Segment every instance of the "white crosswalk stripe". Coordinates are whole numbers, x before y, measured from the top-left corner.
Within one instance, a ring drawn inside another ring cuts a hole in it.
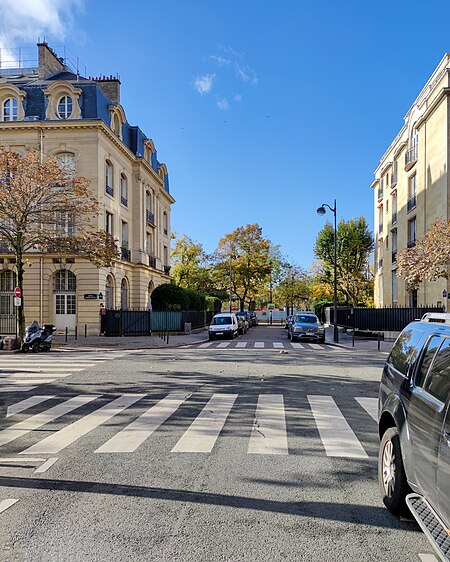
[[[363,458],[367,458],[368,456],[361,444],[331,396],[308,396],[308,400],[327,456],[338,457]]]
[[[357,402],[363,407],[376,422],[378,422],[378,398],[364,398],[356,397]]]
[[[222,342],[216,347],[221,348],[225,348],[229,346],[231,342]]]
[[[254,343],[254,347],[257,348],[263,348],[265,347],[265,343],[263,342],[258,342],[258,341]]]
[[[24,450],[18,448],[15,454],[24,455],[23,459],[40,457],[56,459],[61,451],[111,419],[117,417],[109,427],[120,427],[115,434],[96,449],[94,453],[133,453],[148,439],[163,426],[175,412],[179,411],[177,421],[172,427],[175,432],[179,431],[185,405],[190,402],[191,394],[187,392],[172,392],[147,409],[141,401],[147,394],[127,394],[117,398],[108,400],[99,407],[94,404],[96,400],[106,400],[103,395],[78,395],[33,415],[0,431],[0,448],[44,426],[46,436]],[[301,408],[302,422],[307,417],[317,429],[326,456],[363,459],[368,457],[366,451],[344,416],[345,410],[341,412],[332,396],[307,395],[309,416]],[[252,426],[248,428],[247,453],[262,455],[289,455],[287,415],[282,394],[259,394],[255,399],[255,412]],[[196,418],[183,430],[171,453],[212,453],[233,408],[239,411],[238,394],[215,393],[198,413]],[[348,406],[353,413],[357,411],[364,420],[363,427],[367,427],[368,419],[373,425],[373,430],[376,435],[375,410],[376,398],[354,397],[362,408]],[[9,415],[13,416],[57,397],[46,395],[30,397],[10,406]],[[88,413],[79,412],[77,419],[59,429],[65,415],[92,402]],[[134,420],[125,424],[125,417],[119,414],[134,404],[138,411]],[[58,420],[58,429],[52,430],[52,423]],[[45,465],[45,471],[53,465],[54,460]],[[290,416],[296,415],[291,406],[288,411]],[[244,402],[248,408],[248,397]]]
[[[51,383],[58,379],[65,378],[75,373],[81,372],[88,368],[93,367],[106,361],[122,357],[127,353],[122,351],[105,353],[83,352],[69,353],[69,352],[40,355],[41,354],[17,355],[2,357],[0,368],[0,393],[13,392],[27,392],[33,389],[38,385]]]
[[[286,349],[293,349],[309,351],[335,351],[348,352],[348,349],[325,344],[318,344],[310,342],[306,343],[292,342],[288,341],[284,342],[277,341],[273,342],[251,341],[239,341],[235,342],[231,341],[223,342],[214,342],[214,341],[188,347],[197,347],[198,349],[209,348],[210,350],[215,349],[223,349],[227,348],[228,350],[237,349],[255,350]]]
[[[236,348],[241,349],[246,348],[248,342],[237,342],[236,347]]]
[[[145,396],[145,394],[128,394],[120,397],[91,413],[51,435],[38,443],[21,452],[20,454],[46,454],[53,455],[58,453],[63,449],[122,411],[136,402]]]
[[[273,348],[280,349],[284,349],[284,344],[280,342],[273,342]]]

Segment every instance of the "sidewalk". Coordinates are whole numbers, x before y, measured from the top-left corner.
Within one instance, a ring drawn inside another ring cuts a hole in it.
[[[375,339],[362,339],[361,337],[355,336],[353,348],[353,335],[351,331],[344,333],[343,329],[339,328],[339,343],[333,343],[334,330],[333,325],[331,325],[326,327],[326,341],[331,344],[348,349],[352,349],[360,351],[371,351],[378,352],[378,341]],[[389,341],[384,341],[382,340],[379,342],[380,346],[379,352],[389,353],[391,350],[395,340]]]

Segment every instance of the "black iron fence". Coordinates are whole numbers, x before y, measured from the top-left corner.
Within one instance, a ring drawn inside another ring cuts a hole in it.
[[[16,317],[15,313],[0,313],[0,335],[16,335]]]
[[[203,311],[153,311],[146,309],[131,309],[127,310],[109,310],[106,315],[105,322],[105,336],[134,336],[149,335],[152,333],[180,332],[184,333],[186,329],[196,329],[205,327],[210,323],[214,313]]]
[[[445,312],[444,307],[432,306],[426,306],[422,307],[409,307],[379,308],[363,308],[339,307],[337,311],[337,319],[338,325],[362,330],[377,331],[393,331],[400,332],[409,323],[420,318],[427,312]],[[327,308],[325,312],[325,320],[333,325],[334,322],[334,312],[333,308]]]

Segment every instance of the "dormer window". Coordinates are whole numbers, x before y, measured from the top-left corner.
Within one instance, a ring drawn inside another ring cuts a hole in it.
[[[62,97],[61,97],[58,103],[57,114],[58,112],[58,117],[62,119],[67,119],[71,116],[72,112],[73,105],[72,98],[69,96],[64,96]]]
[[[18,103],[16,98],[8,98],[3,102],[2,113],[2,121],[18,121]]]

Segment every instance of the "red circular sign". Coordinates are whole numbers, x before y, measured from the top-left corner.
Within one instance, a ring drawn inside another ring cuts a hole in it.
[[[21,296],[21,291],[20,287],[16,287],[14,291],[15,294],[15,298],[16,297],[20,298]]]

